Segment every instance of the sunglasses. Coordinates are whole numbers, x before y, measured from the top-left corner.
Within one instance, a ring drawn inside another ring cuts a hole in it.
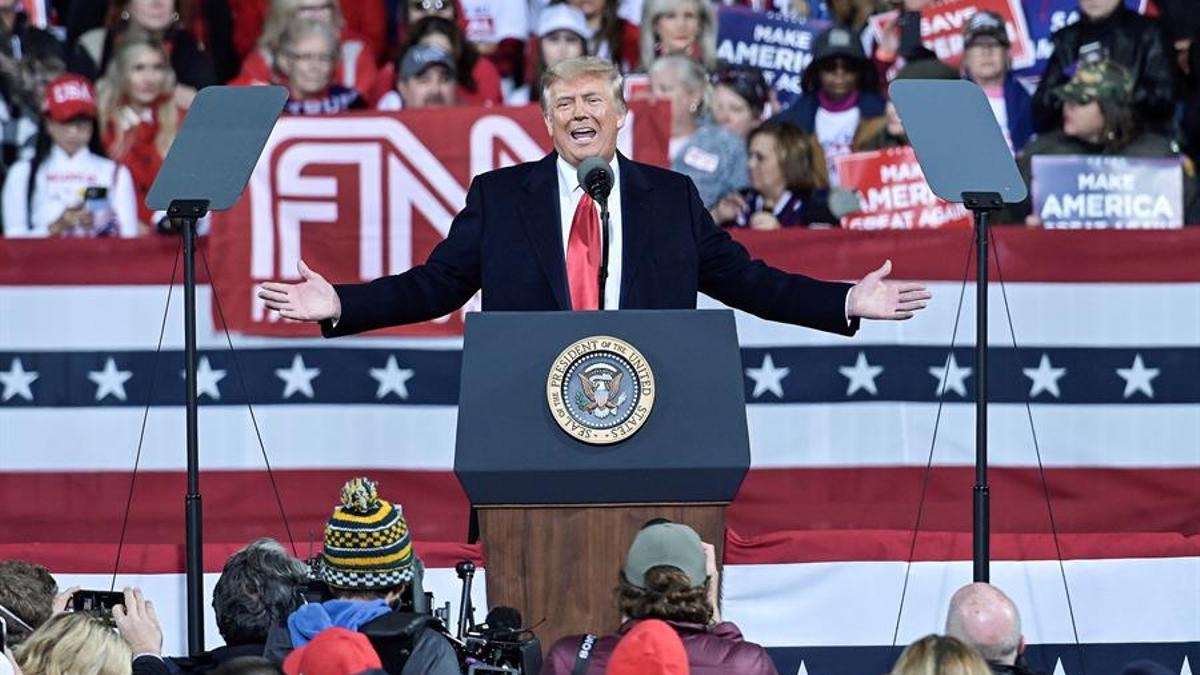
[[[734,67],[726,68],[714,74],[710,80],[713,85],[723,84],[730,87],[745,97],[765,101],[769,96],[767,85],[761,72],[751,67]]]
[[[415,0],[410,3],[410,9],[427,12],[438,12],[447,9],[453,9],[452,0]]]

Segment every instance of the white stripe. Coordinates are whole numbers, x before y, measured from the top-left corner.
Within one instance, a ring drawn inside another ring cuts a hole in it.
[[[185,575],[180,574],[149,574],[145,575],[119,575],[115,587],[118,591],[129,585],[142,588],[147,598],[153,602],[164,632],[164,653],[170,656],[187,655]],[[450,620],[456,621],[462,586],[453,568],[427,568],[424,577],[424,590],[434,592],[434,608],[450,603]],[[220,575],[216,573],[204,574],[205,645],[209,649],[221,646],[223,642],[216,626],[212,605],[213,589]],[[111,574],[55,574],[60,589],[76,586],[86,589],[108,590],[112,579]],[[471,595],[477,621],[482,622],[487,611],[486,586],[486,571],[481,567],[477,567]]]
[[[737,623],[748,640],[768,646],[855,646],[891,645],[904,578],[904,562],[842,562],[822,563],[725,566],[723,617]],[[1165,558],[1068,561],[1065,566],[1080,641],[1087,643],[1154,642],[1200,641],[1200,612],[1196,611],[1195,599],[1200,596],[1200,558]],[[1025,641],[1034,644],[1075,642],[1057,561],[1031,562],[993,562],[990,580],[1011,596],[1021,612]],[[908,584],[898,642],[901,646],[929,633],[943,633],[948,600],[955,590],[971,581],[971,562],[915,562]]]
[[[858,402],[842,404],[784,404],[747,406],[753,467],[924,466],[928,459],[937,403]],[[1101,468],[1200,467],[1200,406],[1189,404],[1155,405],[1033,405],[1033,416],[1044,465],[1055,467],[1084,466]],[[1024,404],[990,404],[989,409],[989,463],[993,466],[1036,466],[1037,460]],[[974,404],[953,403],[943,406],[933,464],[965,466],[974,464]]]
[[[441,406],[260,405],[254,408],[272,469],[316,469],[352,467],[427,470],[452,470],[457,408]],[[6,471],[50,471],[127,470],[132,469],[143,410],[134,408],[0,409],[0,451]],[[201,407],[199,420],[200,462],[204,470],[256,470],[265,468],[253,427],[244,406]],[[185,470],[183,408],[153,408],[150,413],[140,466],[141,470]]]
[[[1011,283],[1006,286],[1019,346],[1168,346],[1191,345],[1200,340],[1200,284]],[[930,305],[911,321],[863,321],[854,341],[839,336],[767,321],[737,311],[738,339],[743,346],[810,345],[848,346],[873,344],[948,345],[953,331],[961,283],[929,283],[934,298]],[[989,341],[993,346],[1010,347],[1012,343],[999,284],[993,283],[989,290]],[[973,346],[975,331],[975,286],[968,283],[955,344]],[[698,306],[708,308],[724,306],[703,295]]]
[[[1078,284],[1012,283],[1007,287],[1019,344],[1034,346],[1132,345],[1143,346],[1191,345],[1200,340],[1200,284]],[[0,350],[78,349],[83,350],[152,349],[156,342],[166,298],[167,286],[77,286],[45,287],[0,286]],[[943,345],[950,341],[960,285],[939,282],[931,285],[936,300],[914,320],[903,322],[865,322],[855,340],[762,320],[738,311],[738,332],[743,346],[888,344]],[[351,346],[423,345],[444,348],[462,344],[455,338],[412,339],[376,338],[327,342],[318,337],[294,340],[237,335],[235,346],[277,346],[301,344]],[[210,309],[211,288],[202,285],[197,292],[199,348],[224,348],[224,335],[216,330]],[[992,345],[1009,346],[1011,342],[998,284],[992,288],[990,338]],[[182,293],[176,288],[164,348],[182,348]],[[974,340],[974,289],[968,285],[956,343],[969,346]],[[701,295],[701,308],[721,307],[714,301]]]
[[[277,469],[378,468],[451,471],[456,431],[456,407],[444,406],[330,405],[261,405],[254,407],[272,466]],[[747,405],[753,468],[888,466],[924,466],[928,455],[937,404],[855,402],[842,404]],[[1200,406],[1165,405],[1056,405],[1033,407],[1044,465],[1052,467],[1144,468],[1200,466]],[[126,470],[132,466],[142,414],[141,408],[0,408],[0,451],[6,471]],[[244,406],[202,407],[200,422],[201,461],[203,469],[258,470],[265,466]],[[992,404],[989,415],[990,461],[993,466],[1035,467],[1036,458],[1023,405]],[[183,408],[152,408],[140,468],[147,470],[185,470]],[[944,406],[934,462],[938,466],[964,466],[974,464],[973,405],[957,403]]]
[[[0,286],[0,350],[18,351],[69,350],[152,350],[156,347],[167,299],[167,286],[56,286],[40,287]],[[309,328],[314,338],[282,338],[233,334],[235,347],[276,347],[301,346],[382,348],[389,347],[461,348],[461,338],[368,338],[340,339],[334,342],[321,338],[315,325]],[[214,320],[211,304],[212,295],[210,286],[198,286],[197,291],[197,341],[199,349],[227,349],[225,333]],[[164,351],[183,349],[183,298],[181,286],[173,291],[163,344]]]

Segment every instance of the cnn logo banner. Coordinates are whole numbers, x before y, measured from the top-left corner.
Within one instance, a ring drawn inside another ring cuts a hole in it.
[[[446,108],[322,117],[285,117],[277,123],[240,202],[232,209],[214,216],[210,240],[214,287],[224,306],[230,329],[249,334],[280,336],[312,336],[317,327],[284,319],[264,307],[255,295],[259,282],[272,279],[298,281],[297,262],[302,258],[334,283],[354,283],[404,271],[422,262],[448,232],[454,216],[463,206],[471,179],[479,173],[543,157],[552,147],[540,109],[532,106],[517,108]],[[622,153],[639,161],[666,166],[669,137],[669,104],[634,101],[618,143]],[[431,322],[377,332],[394,335],[441,336],[462,334],[463,313],[478,306],[478,297],[461,310]]]

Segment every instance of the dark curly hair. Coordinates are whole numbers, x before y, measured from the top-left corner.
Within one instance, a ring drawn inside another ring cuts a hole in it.
[[[713,610],[708,597],[707,585],[694,587],[684,572],[674,567],[661,565],[650,568],[645,575],[645,588],[640,588],[630,583],[623,573],[619,574],[619,582],[616,592],[617,605],[621,613],[630,619],[654,618],[663,620],[708,625],[713,619]]]
[[[255,541],[232,555],[227,561],[214,589],[212,603],[219,632],[227,645],[232,646],[265,642],[270,629],[275,626],[284,625],[288,615],[300,604],[300,593],[307,579],[308,571],[304,563],[290,556],[282,546],[273,539],[263,538]]]

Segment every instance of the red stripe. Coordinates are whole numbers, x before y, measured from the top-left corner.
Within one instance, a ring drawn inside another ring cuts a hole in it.
[[[748,475],[728,515],[729,527],[747,537],[774,532],[844,530],[912,531],[924,469],[912,467],[828,469],[754,469]],[[1200,468],[1166,469],[1113,469],[1071,468],[1046,471],[1058,528],[1062,533],[1168,533],[1189,536],[1200,534]],[[129,485],[127,473],[8,473],[0,474],[0,544],[27,542],[109,544],[118,542]],[[202,475],[206,542],[241,544],[263,535],[288,540],[266,471],[205,471]],[[383,496],[401,503],[416,539],[423,541],[467,541],[470,505],[451,471],[370,470],[366,473],[380,481]],[[139,544],[183,545],[184,472],[141,472],[137,478],[126,541]],[[299,541],[318,541],[344,481],[362,470],[287,470],[274,472],[294,537]],[[997,533],[1045,533],[1051,530],[1037,470],[1025,468],[996,468],[991,471],[993,531]],[[938,467],[932,473],[920,530],[927,532],[970,532],[973,471],[970,467]]]
[[[51,543],[47,544],[0,544],[0,559],[21,559],[43,565],[56,574],[112,574],[118,548],[113,544]],[[129,544],[121,550],[120,573],[125,574],[157,574],[180,573],[185,569],[185,551],[183,545],[169,544]],[[452,568],[459,560],[470,559],[480,565],[484,564],[482,546],[457,543],[414,541],[415,552],[428,568]],[[219,573],[228,557],[244,546],[243,542],[208,544],[204,545],[204,572]],[[320,542],[296,542],[296,552],[300,558],[308,558],[310,551],[320,551]]]
[[[972,560],[972,535],[964,532],[919,532],[914,550],[912,531],[881,531],[875,530],[803,532],[778,532],[756,537],[742,537],[732,530],[727,530],[724,564],[766,564],[869,561],[907,561],[912,549],[912,560],[917,562],[962,561]],[[996,534],[990,538],[990,552],[992,561],[1024,561],[1057,560],[1060,552],[1063,560],[1181,557],[1200,557],[1200,535],[1186,536],[1170,533],[1123,533],[1060,534],[1056,546],[1054,537],[1048,534]]]
[[[1171,231],[1102,231],[1072,232],[998,228],[994,232],[1005,281],[1048,282],[1200,282],[1200,228]],[[969,231],[807,231],[799,229],[774,232],[738,232],[734,235],[756,255],[783,268],[825,278],[858,278],[888,258],[894,261],[894,274],[902,278],[947,281],[961,280],[971,236]],[[134,240],[103,239],[87,240],[0,240],[0,285],[147,285],[168,283],[178,241],[171,237],[152,237]],[[1070,251],[1069,261],[1063,259],[1063,251]]]
[[[729,529],[726,539],[724,563],[733,565],[832,562],[908,561],[912,537],[911,531],[860,530],[856,531],[778,532],[756,537],[744,537]],[[1057,559],[1059,550],[1064,560],[1181,557],[1200,557],[1200,537],[1161,533],[1094,533],[1061,535],[1057,542],[1048,534],[998,534],[991,537],[991,553],[993,561],[1036,561]],[[52,543],[48,544],[0,544],[0,559],[22,559],[44,565],[55,573],[76,574],[111,574],[116,558],[115,544]],[[129,544],[121,552],[120,573],[125,574],[170,574],[184,571],[184,546],[172,544]],[[970,533],[920,532],[911,558],[917,562],[960,561],[971,560],[972,545]],[[417,553],[429,568],[449,568],[462,559],[470,559],[481,565],[486,565],[482,545],[419,541],[414,544]],[[204,546],[204,571],[220,572],[226,559],[245,544],[223,543]],[[319,543],[297,542],[297,553],[306,558],[311,550],[319,550]]]
[[[924,467],[872,467],[868,468],[758,469],[750,471],[727,517],[728,527],[747,536],[787,530],[910,530],[914,527],[924,473]],[[1200,467],[1162,469],[1055,468],[1045,471],[1057,528],[1066,533],[1149,532],[1200,535]],[[1050,531],[1048,512],[1039,473],[1033,468],[992,468],[989,473],[993,533],[1042,533]],[[931,473],[920,529],[924,531],[970,532],[974,467],[937,467]]]
[[[116,543],[120,538],[122,520],[129,492],[130,474],[102,472],[75,473],[65,472],[31,473],[4,472],[0,478],[0,543],[37,542]],[[288,538],[266,471],[219,471],[205,470],[201,476],[205,541],[243,543],[266,535],[286,542]],[[452,471],[407,471],[372,469],[367,474],[380,482],[382,497],[400,502],[415,539],[425,541],[467,541],[469,505]],[[126,539],[129,543],[179,545],[184,544],[184,499],[187,475],[183,472],[142,471],[137,476]],[[274,472],[292,533],[297,541],[320,541],[325,523],[338,500],[342,483],[364,470],[349,468],[336,470],[290,470]]]

